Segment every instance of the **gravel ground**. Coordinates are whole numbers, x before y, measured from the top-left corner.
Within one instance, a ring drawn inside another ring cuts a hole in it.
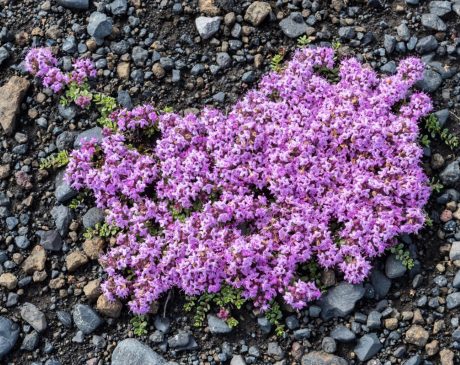
[[[30,46],[51,46],[62,59],[62,67],[69,68],[73,58],[90,57],[99,69],[95,88],[117,98],[123,107],[148,102],[183,112],[194,112],[206,105],[228,108],[269,69],[270,59],[279,52],[289,55],[295,48],[298,35],[308,34],[314,44],[340,42],[339,55],[353,55],[382,73],[393,73],[399,59],[418,54],[427,65],[424,79],[417,86],[433,95],[439,121],[455,134],[460,130],[460,74],[458,70],[460,54],[460,1],[407,0],[329,1],[292,0],[262,1],[212,0],[188,1],[121,0],[94,2],[86,0],[17,1],[0,0],[0,361],[5,364],[113,364],[259,364],[345,365],[354,364],[450,365],[460,363],[460,204],[460,169],[456,153],[437,140],[425,149],[424,165],[428,174],[445,185],[441,192],[434,192],[427,211],[434,224],[415,237],[401,237],[416,263],[409,272],[392,254],[378,261],[367,283],[355,286],[340,282],[333,272],[323,273],[322,284],[330,289],[320,302],[297,314],[284,310],[285,334],[279,338],[265,318],[244,307],[238,315],[241,325],[233,330],[211,315],[205,328],[194,328],[182,308],[184,297],[174,291],[163,316],[164,300],[159,303],[159,312],[149,316],[148,335],[134,336],[128,309],[108,304],[100,294],[100,281],[104,275],[96,259],[105,242],[84,240],[84,229],[103,219],[103,213],[92,207],[90,198],[76,210],[67,207],[75,193],[62,181],[62,171],[40,170],[38,161],[56,152],[76,147],[83,133],[97,136],[96,115],[69,108],[57,107],[59,101],[24,73],[22,61]]]

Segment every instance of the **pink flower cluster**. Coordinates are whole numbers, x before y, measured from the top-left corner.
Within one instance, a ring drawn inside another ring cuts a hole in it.
[[[174,286],[191,295],[219,291],[223,284],[238,288],[260,308],[265,311],[275,297],[280,296],[292,307],[300,309],[321,295],[314,282],[300,280],[300,265],[313,261],[323,268],[340,270],[348,282],[359,283],[369,274],[372,259],[394,244],[397,235],[416,232],[424,223],[423,208],[429,196],[428,181],[419,163],[423,153],[417,143],[418,120],[432,109],[429,96],[418,92],[410,93],[410,88],[422,75],[424,67],[419,59],[409,58],[401,62],[395,75],[382,78],[353,58],[342,61],[340,67],[340,81],[336,84],[330,82],[317,71],[324,67],[333,67],[334,51],[328,48],[304,48],[297,51],[283,72],[266,74],[256,90],[249,91],[226,115],[216,109],[204,109],[199,116],[155,113],[151,106],[142,106],[130,112],[123,110],[111,115],[119,128],[118,132],[104,130],[103,142],[87,141],[79,151],[74,151],[67,172],[67,179],[75,189],[92,189],[100,208],[108,209],[107,222],[123,229],[115,243],[101,259],[109,278],[102,287],[109,297],[129,298],[130,309],[136,313],[146,313],[153,302]],[[136,131],[142,134],[142,127],[158,128],[158,136],[141,149],[134,148],[129,142]]]
[[[62,91],[65,86],[72,82],[75,82],[79,85],[83,84],[88,78],[96,76],[96,71],[93,63],[87,59],[79,59],[74,62],[73,67],[73,71],[69,74],[64,73],[57,66],[57,60],[54,56],[49,48],[33,48],[26,54],[25,63],[26,70],[35,76],[41,79],[45,87],[50,88],[56,93]]]

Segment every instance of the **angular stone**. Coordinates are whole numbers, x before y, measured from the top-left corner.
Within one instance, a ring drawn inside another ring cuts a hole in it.
[[[20,330],[19,326],[6,317],[0,316],[0,359],[1,359],[10,352],[15,345],[17,341],[19,336]]]
[[[57,206],[56,206],[51,210],[51,214],[55,222],[56,227],[62,237],[66,236],[68,232],[68,228],[72,220],[72,214],[71,210],[67,206],[61,205]]]
[[[99,12],[93,12],[90,16],[89,21],[87,26],[87,30],[88,34],[98,40],[103,39],[111,34],[112,30],[112,19],[108,17],[103,13]]]
[[[40,238],[40,244],[45,250],[57,252],[62,250],[62,239],[58,232],[55,230],[51,230],[49,231],[37,231],[36,233]]]
[[[422,25],[427,28],[430,29],[441,32],[445,32],[447,30],[447,26],[446,25],[438,15],[427,13],[429,14],[422,14],[421,21]]]
[[[428,341],[429,335],[428,331],[426,331],[422,326],[416,325],[412,325],[407,331],[405,335],[405,338],[407,343],[415,345],[419,347],[424,347]]]
[[[452,11],[452,5],[450,1],[431,1],[429,4],[430,13],[442,17],[448,14]]]
[[[254,1],[247,9],[243,20],[250,22],[254,26],[259,26],[267,17],[271,13],[271,8],[270,4],[262,1]]]
[[[195,19],[195,25],[199,34],[202,39],[206,40],[210,38],[219,31],[220,26],[221,22],[221,18],[219,17],[205,17],[201,16]]]
[[[77,304],[74,308],[72,313],[74,322],[78,329],[82,331],[85,334],[89,334],[95,331],[103,322],[102,320],[96,312],[96,311],[87,305]]]
[[[344,317],[352,312],[357,302],[364,296],[365,290],[361,285],[354,285],[344,282],[342,282],[332,289],[323,297],[318,301],[321,308],[321,317],[326,320],[336,317]]]
[[[215,5],[215,1],[213,0],[199,0],[198,4],[200,12],[201,12],[209,16],[216,16],[220,14],[220,8]]]
[[[460,260],[460,241],[457,241],[453,242],[449,253],[449,257],[451,261],[453,261]]]
[[[104,251],[105,244],[105,240],[99,237],[95,237],[95,238],[87,240],[84,241],[83,245],[83,249],[85,253],[89,258],[93,260],[97,260],[99,257]]]
[[[96,224],[99,223],[103,222],[105,217],[104,215],[104,211],[102,209],[95,207],[93,207],[88,210],[83,216],[82,220],[83,222],[84,228],[91,228],[95,227]]]
[[[37,332],[41,332],[45,331],[47,327],[47,323],[46,318],[44,313],[37,308],[34,304],[25,302],[21,308],[21,315],[22,319],[31,325]]]
[[[93,140],[96,142],[101,142],[103,137],[102,134],[102,129],[99,127],[95,127],[80,133],[75,140],[74,145],[74,149],[79,149],[84,141],[89,141]]]
[[[10,273],[4,273],[0,275],[0,286],[1,286],[9,290],[12,290],[16,288],[18,283],[18,279],[17,278],[14,274]]]
[[[31,83],[27,79],[16,76],[12,76],[7,83],[0,87],[0,124],[7,135],[11,135],[15,128],[16,117],[20,110],[21,103]]]
[[[365,335],[359,339],[357,345],[354,349],[354,351],[360,361],[366,361],[371,358],[381,350],[383,346],[380,342],[379,339],[375,333],[370,333]]]
[[[453,185],[460,180],[460,168],[459,161],[454,161],[450,163],[449,163],[445,169],[441,172],[439,176],[443,184],[447,186],[451,186]]]
[[[47,258],[45,249],[41,245],[36,245],[30,254],[22,264],[23,271],[27,274],[31,274],[36,271],[43,271],[45,268],[46,257]]]
[[[399,278],[403,276],[407,270],[406,268],[401,261],[402,260],[397,259],[395,254],[391,254],[387,259],[385,265],[385,273],[388,278],[392,279]]]
[[[88,257],[82,252],[78,250],[72,252],[66,256],[66,265],[67,269],[69,272],[73,272],[88,262]]]
[[[71,199],[77,195],[77,191],[71,188],[69,184],[64,180],[64,171],[60,171],[56,176],[55,183],[55,191],[54,193],[57,201],[61,203],[65,202]]]
[[[230,333],[232,330],[223,319],[221,319],[213,315],[208,315],[207,318],[208,323],[208,327],[211,333],[216,334],[223,334]]]
[[[435,91],[441,86],[442,82],[442,78],[440,74],[430,69],[426,69],[423,74],[423,79],[417,81],[416,86],[422,90],[426,92],[431,93]]]
[[[331,333],[330,336],[339,342],[346,343],[352,342],[356,339],[356,335],[349,329],[346,327],[342,325],[337,325]]]
[[[88,299],[90,302],[94,301],[99,298],[99,297],[102,293],[101,286],[101,279],[94,279],[84,286],[83,290],[85,295]]]
[[[446,304],[448,309],[452,309],[456,308],[460,306],[460,292],[450,293],[446,298]]]
[[[305,22],[301,13],[297,12],[292,12],[289,16],[280,21],[279,25],[281,29],[286,36],[290,38],[297,38],[302,35],[307,33],[308,26]]]
[[[85,10],[89,8],[89,0],[57,0],[57,3],[62,6],[67,8],[72,9]]]
[[[111,365],[164,365],[167,363],[165,359],[154,351],[149,347],[136,339],[128,338],[118,343],[112,354],[111,361]]]
[[[348,362],[344,359],[340,357],[321,351],[312,351],[302,357],[301,361],[301,365],[348,365]]]

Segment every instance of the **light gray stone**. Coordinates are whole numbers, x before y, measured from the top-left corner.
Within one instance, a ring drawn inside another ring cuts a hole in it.
[[[165,359],[154,351],[149,347],[143,343],[135,339],[129,338],[118,343],[112,354],[111,361],[111,365],[164,365],[167,363]]]

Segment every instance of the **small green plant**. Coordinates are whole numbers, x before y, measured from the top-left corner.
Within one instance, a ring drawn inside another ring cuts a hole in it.
[[[431,190],[437,193],[440,193],[444,187],[444,186],[436,177],[432,177],[430,180],[430,184]]]
[[[203,326],[206,316],[212,308],[217,306],[220,310],[229,313],[231,312],[227,308],[239,310],[246,301],[241,295],[241,290],[226,285],[217,293],[206,293],[198,297],[188,297],[184,307],[185,312],[190,312],[194,311],[193,324],[195,327],[199,327]],[[227,325],[232,328],[238,325],[238,320],[229,315],[226,319]]]
[[[306,35],[302,35],[297,39],[297,43],[298,47],[304,47],[311,43],[311,39]]]
[[[139,316],[134,316],[130,321],[131,324],[133,328],[133,331],[136,336],[143,336],[147,334],[148,333],[147,329],[148,325],[147,317],[143,315],[137,315]]]
[[[285,55],[285,51],[283,50],[280,51],[280,52],[273,56],[272,60],[271,58],[270,67],[271,69],[276,72],[280,72],[282,69],[282,63]]]
[[[83,204],[88,195],[87,191],[84,191],[80,193],[74,198],[73,198],[69,204],[69,208],[74,209],[76,209]]]
[[[163,109],[163,112],[166,113],[172,113],[174,111],[173,107],[169,106],[165,106]]]
[[[285,331],[285,327],[284,326],[281,322],[282,318],[282,314],[280,306],[276,301],[273,301],[270,306],[270,309],[264,313],[265,316],[270,323],[275,326],[275,331],[276,335],[280,337],[284,335]]]
[[[341,41],[335,40],[332,43],[332,48],[336,51],[343,45],[339,42]]]
[[[95,237],[99,237],[106,238],[114,236],[120,231],[119,227],[115,226],[109,225],[106,223],[100,224],[102,223],[97,223],[94,228],[87,228],[86,232],[83,233],[84,238],[87,239],[91,239]]]
[[[429,136],[428,136],[424,134],[425,135],[421,135],[421,137],[419,139],[420,144],[425,147],[429,147],[431,143]]]
[[[98,109],[100,116],[98,120],[97,119],[98,124],[104,127],[107,127],[114,130],[116,129],[116,123],[109,118],[110,113],[116,109],[117,105],[116,99],[101,93],[97,93],[93,95],[93,99]]]
[[[40,169],[56,169],[64,166],[68,164],[69,160],[69,156],[67,151],[65,150],[64,150],[57,153],[47,157],[43,159],[40,163]]]
[[[75,82],[73,82],[68,85],[64,95],[60,97],[60,104],[64,106],[67,106],[74,102],[81,96],[89,97],[91,100],[93,95],[92,94],[89,90],[89,86],[88,83],[84,83],[80,85],[79,85]]]
[[[401,261],[402,264],[409,270],[411,270],[414,266],[414,261],[411,257],[409,251],[404,247],[405,246],[401,243],[395,246],[394,246],[390,249],[391,253],[395,254],[397,260]]]
[[[433,221],[430,216],[426,213],[425,216],[425,226],[429,228],[433,227]]]
[[[449,148],[454,149],[459,146],[459,138],[450,133],[450,131],[446,128],[441,127],[435,114],[431,114],[425,118],[425,127],[429,135],[427,135],[433,139],[439,136],[440,138]]]

